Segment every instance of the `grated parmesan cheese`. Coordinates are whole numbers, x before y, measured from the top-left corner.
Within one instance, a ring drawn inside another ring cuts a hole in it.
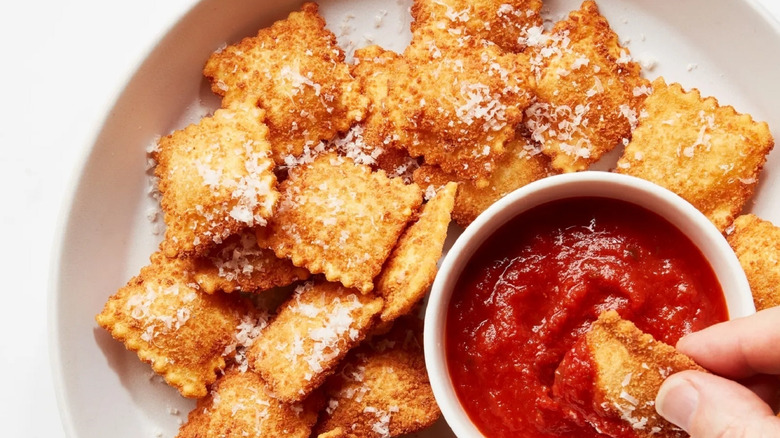
[[[379,28],[382,26],[384,18],[388,15],[388,10],[384,9],[380,9],[374,18],[374,26],[375,28]]]

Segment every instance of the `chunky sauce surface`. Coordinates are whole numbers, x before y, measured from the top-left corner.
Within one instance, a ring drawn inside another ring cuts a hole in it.
[[[566,353],[604,310],[616,309],[623,318],[633,321],[638,328],[671,345],[684,335],[728,318],[721,288],[708,262],[691,241],[664,219],[649,211],[630,203],[602,198],[573,198],[552,202],[529,210],[502,227],[474,255],[459,279],[447,316],[446,343],[448,366],[460,400],[476,425],[487,437],[556,437],[560,436],[599,437],[595,430],[579,426],[566,419],[551,391],[555,370]]]

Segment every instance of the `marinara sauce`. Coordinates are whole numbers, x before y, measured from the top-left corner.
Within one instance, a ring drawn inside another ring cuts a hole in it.
[[[604,198],[572,198],[552,202],[528,210],[502,227],[474,255],[459,279],[447,314],[446,347],[448,367],[460,401],[477,427],[488,437],[602,437],[590,426],[580,426],[567,419],[552,393],[555,371],[565,354],[604,310],[615,309],[624,318],[632,321],[642,330],[671,345],[684,335],[728,318],[722,290],[710,265],[696,246],[674,226],[656,214],[631,203]]]

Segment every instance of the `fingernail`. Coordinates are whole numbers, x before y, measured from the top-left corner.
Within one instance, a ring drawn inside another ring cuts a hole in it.
[[[679,378],[672,376],[663,384],[656,399],[656,408],[659,414],[671,422],[675,424],[687,432],[690,431],[691,420],[699,402],[699,394],[695,387],[687,379]]]

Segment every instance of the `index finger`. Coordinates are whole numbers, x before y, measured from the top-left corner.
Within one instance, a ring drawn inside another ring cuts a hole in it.
[[[774,307],[749,316],[717,324],[703,330],[684,337],[677,343],[677,350],[691,357],[702,366],[717,374],[734,379],[739,379],[759,374],[780,375],[780,307]]]

